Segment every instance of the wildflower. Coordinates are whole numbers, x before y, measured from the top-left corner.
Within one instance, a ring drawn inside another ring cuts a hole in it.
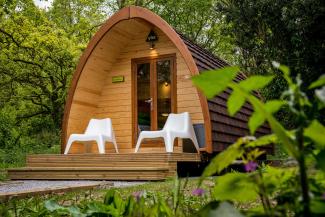
[[[136,191],[138,192],[133,192],[132,195],[136,200],[138,202],[139,202],[143,194],[143,192],[141,191]]]
[[[245,167],[245,171],[247,172],[251,172],[256,170],[258,165],[257,163],[253,161],[249,161],[244,167]]]
[[[203,196],[205,192],[205,190],[201,188],[196,188],[198,189],[194,189],[192,192],[192,195],[197,196]]]

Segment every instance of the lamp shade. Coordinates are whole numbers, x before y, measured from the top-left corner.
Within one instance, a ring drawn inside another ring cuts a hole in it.
[[[153,30],[151,30],[147,37],[146,42],[154,42],[158,40],[158,37]]]

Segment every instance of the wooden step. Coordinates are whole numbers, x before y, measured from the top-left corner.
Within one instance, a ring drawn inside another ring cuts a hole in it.
[[[131,153],[133,154],[80,154],[58,155],[29,155],[27,158],[27,167],[126,167],[130,166],[137,167],[153,166],[151,167],[169,166],[173,162],[200,162],[200,156],[196,154],[188,153],[184,153],[180,154],[174,153],[170,154],[164,153],[141,153],[137,154]]]
[[[161,152],[159,153],[124,153],[118,154],[114,153],[100,154],[70,154],[66,155],[56,154],[51,154],[29,155],[27,158],[27,162],[26,167],[8,170],[9,178],[12,179],[42,179],[46,180],[55,179],[81,179],[104,180],[162,180],[177,174],[177,162],[201,162],[200,156],[196,153],[169,153]]]
[[[162,180],[166,179],[170,175],[171,175],[168,167],[84,167],[80,168],[70,167],[24,167],[22,168],[18,168],[8,169],[9,178],[13,180],[32,179],[53,180],[64,179],[66,180],[75,179],[82,180],[80,179],[95,180]]]
[[[96,160],[103,161],[101,160],[114,161],[158,161],[162,162],[169,161],[195,162],[199,162],[201,160],[199,154],[195,153],[123,153],[119,154],[113,153],[106,154],[70,154],[66,155],[60,154],[47,154],[29,155],[27,159],[28,161],[49,160],[47,161],[56,160],[62,161],[64,160],[68,161],[75,160]]]
[[[148,164],[152,167],[167,167],[171,164],[168,162],[154,162],[138,161],[134,162],[130,161],[129,162],[125,161],[120,162],[116,161],[64,161],[55,161],[49,160],[51,161],[39,161],[35,162],[31,161],[32,162],[27,161],[26,167],[118,167],[116,168],[123,167],[144,167],[148,166]]]

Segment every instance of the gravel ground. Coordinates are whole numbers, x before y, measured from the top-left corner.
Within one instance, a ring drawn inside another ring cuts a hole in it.
[[[142,184],[145,182],[137,182],[115,181],[94,181],[80,180],[74,181],[76,180],[66,181],[51,181],[29,180],[22,180],[20,181],[12,181],[0,182],[0,196],[12,193],[19,194],[27,191],[30,192],[45,191],[45,190],[69,188],[70,189],[76,187],[76,188],[84,186],[93,186],[98,185],[99,188],[120,187],[125,187]]]

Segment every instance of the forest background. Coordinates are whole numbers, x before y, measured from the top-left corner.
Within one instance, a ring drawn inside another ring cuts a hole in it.
[[[96,31],[113,13],[128,5],[136,5],[148,8],[158,14],[176,29],[190,39],[231,64],[240,66],[247,75],[260,74],[274,74],[276,78],[262,93],[265,99],[279,98],[282,91],[287,89],[285,82],[272,67],[272,61],[277,61],[290,67],[292,76],[301,75],[302,87],[306,90],[310,83],[320,77],[325,71],[325,0],[207,0],[92,0],[59,0],[47,1],[19,0],[0,0],[0,168],[20,166],[24,163],[25,155],[31,153],[60,153],[60,133],[64,106],[72,75],[81,54]],[[294,127],[295,123],[284,108],[277,115],[288,128]],[[324,123],[324,112],[318,114],[318,119]],[[278,155],[284,155],[283,150],[279,150]]]

